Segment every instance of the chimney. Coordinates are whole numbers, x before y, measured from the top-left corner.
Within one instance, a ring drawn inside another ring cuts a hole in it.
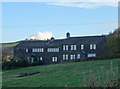
[[[53,37],[51,37],[51,41],[52,41],[56,38]]]
[[[66,38],[69,38],[70,37],[70,33],[68,31],[66,34]]]

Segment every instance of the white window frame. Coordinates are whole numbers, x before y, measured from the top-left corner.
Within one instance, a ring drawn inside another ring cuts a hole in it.
[[[85,49],[84,48],[84,44],[81,44],[81,50]]]
[[[96,44],[93,44],[93,49],[96,49]]]
[[[71,45],[71,50],[74,50],[74,45]]]
[[[32,56],[31,61],[32,64],[34,62],[34,58]]]
[[[57,57],[55,57],[55,62],[57,62]]]
[[[57,57],[52,57],[52,62],[57,62]]]
[[[74,54],[73,57],[74,60],[76,58]]]
[[[29,49],[28,51],[28,47],[26,50],[26,53],[28,53]]]
[[[66,50],[66,46],[64,44],[63,46],[63,50]]]
[[[90,44],[90,49],[93,49],[93,44]]]
[[[43,59],[41,56],[40,58],[41,62]]]
[[[74,45],[74,50],[76,50],[77,49],[77,45]]]
[[[55,57],[52,57],[52,62],[54,62],[55,61]]]
[[[68,54],[66,54],[66,60],[68,60]]]
[[[88,56],[86,56],[90,58],[91,57],[96,57],[96,54],[94,53],[88,53]]]
[[[70,59],[73,60],[73,55],[70,55]]]
[[[77,59],[80,59],[80,56],[82,55],[78,54],[77,55]]]
[[[66,45],[66,50],[68,50],[68,45]]]
[[[63,60],[65,60],[65,54],[63,54]]]
[[[59,48],[47,48],[47,52],[59,52]]]

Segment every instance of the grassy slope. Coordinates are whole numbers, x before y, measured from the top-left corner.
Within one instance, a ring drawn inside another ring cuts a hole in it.
[[[114,59],[110,60],[103,60],[93,61],[79,62],[69,63],[61,64],[57,64],[45,66],[40,66],[30,67],[19,69],[12,70],[6,71],[3,72],[3,86],[23,87],[41,87],[39,86],[46,87],[53,87],[51,86],[58,87],[63,87],[67,86],[72,87],[81,87],[88,86],[87,83],[90,83],[90,80],[92,80],[96,81],[97,85],[105,86],[104,85],[106,80],[113,79],[117,80],[118,78],[118,59]],[[31,72],[34,71],[39,71],[42,73],[34,75],[20,78],[16,77],[15,76],[21,73],[26,72]],[[94,79],[95,77],[96,79],[96,80]],[[91,70],[92,72],[90,72]],[[93,72],[93,74],[91,73]],[[90,79],[91,78],[93,79]]]

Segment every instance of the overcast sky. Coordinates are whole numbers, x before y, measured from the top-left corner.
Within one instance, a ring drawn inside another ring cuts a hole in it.
[[[8,2],[10,3],[6,2],[2,3],[2,8],[3,24],[2,22],[3,28],[3,42],[13,42],[26,39],[27,38],[33,35],[35,35],[36,32],[49,32],[56,38],[61,38],[65,37],[65,33],[68,32],[72,33],[71,34],[71,36],[81,36],[96,35],[107,34],[117,28],[118,16],[118,7],[117,2],[100,2],[100,0],[89,0],[89,2]],[[113,0],[115,1],[117,0]]]

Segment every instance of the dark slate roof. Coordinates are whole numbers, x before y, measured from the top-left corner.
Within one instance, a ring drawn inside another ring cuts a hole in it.
[[[77,43],[82,44],[93,43],[97,43],[102,41],[106,39],[106,36],[102,35],[104,36],[90,36],[76,37],[71,37],[64,39],[57,39],[45,41],[35,40],[34,41],[32,40],[21,41],[20,44],[19,44],[15,47],[46,47],[44,46],[53,47],[57,47],[62,45],[63,44],[79,44]]]
[[[37,47],[42,46],[42,47],[46,46],[47,41],[30,41],[32,40],[28,41],[24,40],[26,41],[22,41],[16,46],[14,47]]]
[[[97,43],[104,40],[105,38],[106,40],[106,36],[85,36],[81,37],[71,37],[65,40],[64,43],[68,43],[75,44],[79,43],[80,44],[93,43]]]

